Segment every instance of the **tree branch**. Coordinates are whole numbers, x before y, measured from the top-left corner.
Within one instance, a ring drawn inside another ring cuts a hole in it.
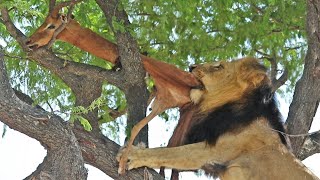
[[[272,83],[272,91],[274,92],[284,84],[286,84],[284,83],[288,80],[289,72],[288,74],[288,70],[289,69],[285,68],[283,73],[282,73],[281,77],[277,79],[273,82]]]
[[[263,52],[256,49],[255,48],[255,52],[256,52],[261,55],[270,62],[271,66],[270,74],[270,78],[272,82],[272,91],[274,92],[286,82],[288,78],[288,70],[289,69],[285,68],[283,73],[282,73],[281,77],[277,79],[278,71],[279,73],[276,57],[275,55],[272,56],[268,54]]]
[[[123,24],[124,28],[128,30],[130,23],[128,17],[126,13],[122,8],[122,3],[118,0],[96,0],[96,2],[100,7],[104,13],[107,19],[107,22],[113,30],[115,34],[117,41],[120,58],[122,66],[123,78],[126,79],[125,85],[126,87],[124,91],[126,97],[128,108],[128,117],[127,130],[131,130],[134,124],[138,122],[146,116],[147,103],[148,97],[148,93],[144,79],[146,73],[141,62],[140,55],[138,50],[137,43],[128,31],[123,32],[113,27],[114,21],[114,17],[116,17],[116,21]],[[146,125],[140,132],[135,142],[144,142],[148,145],[148,131]]]
[[[78,143],[81,147],[82,155],[85,163],[89,164],[99,169],[111,177],[115,179],[142,179],[143,175],[143,169],[131,171],[127,172],[126,176],[119,176],[116,168],[118,163],[115,158],[120,146],[106,137],[99,133],[91,133],[85,131],[81,128],[73,127],[73,131],[77,138]],[[19,98],[30,105],[34,102],[29,96],[22,93],[18,91],[15,91]],[[156,172],[152,170],[152,174],[155,179],[164,179]],[[39,173],[36,172],[28,177],[33,177],[34,175]],[[59,121],[63,121],[62,119]],[[106,152],[107,149],[107,154]]]
[[[298,153],[297,156],[300,160],[303,160],[312,155],[318,153],[320,153],[320,130],[318,131],[313,133],[306,138],[302,146],[302,147]]]
[[[63,124],[61,120],[55,116],[50,117],[49,115],[19,101],[14,94],[6,75],[6,71],[3,62],[3,53],[1,50],[0,55],[0,92],[4,92],[7,94],[0,93],[0,120],[10,127],[38,140],[48,149],[47,161],[44,163],[44,167],[38,173],[44,173],[52,179],[63,179],[63,177],[69,177],[73,179],[86,179],[87,175],[80,149],[76,139],[70,127]],[[62,157],[65,161],[60,161]]]
[[[49,3],[49,13],[52,12],[53,8],[54,9],[56,2],[56,0],[50,0]]]

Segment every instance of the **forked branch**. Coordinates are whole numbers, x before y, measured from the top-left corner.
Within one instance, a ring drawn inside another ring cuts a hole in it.
[[[272,82],[272,91],[274,92],[285,83],[288,79],[289,74],[288,69],[289,68],[284,68],[284,70],[281,76],[277,80],[278,71],[279,73],[276,55],[271,55],[269,54],[256,49],[255,52],[256,52],[261,55],[263,59],[266,59],[270,62],[271,66],[270,74],[270,78]]]

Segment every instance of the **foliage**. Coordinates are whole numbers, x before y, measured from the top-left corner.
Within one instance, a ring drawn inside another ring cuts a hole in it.
[[[289,71],[289,80],[286,87],[282,93],[292,92],[293,86],[302,72],[302,62],[306,49],[304,23],[305,25],[305,1],[295,0],[276,1],[272,0],[242,0],[238,1],[226,0],[221,1],[199,0],[186,0],[182,1],[174,0],[160,0],[156,1],[142,0],[122,0],[124,6],[132,23],[130,32],[136,37],[141,51],[151,56],[176,65],[184,69],[191,64],[250,55],[265,59],[269,56],[277,59],[280,70],[286,67]],[[14,88],[28,94],[35,100],[35,104],[39,104],[49,109],[54,113],[63,114],[70,111],[74,104],[75,99],[70,89],[61,80],[28,59],[17,43],[10,37],[3,24],[0,23],[0,39],[5,45],[7,58],[6,65]],[[31,35],[43,21],[47,14],[48,0],[7,0],[1,2],[1,6],[5,6],[10,10],[10,14],[13,20],[26,35]],[[95,108],[99,108],[100,123],[110,123],[109,129],[115,132],[119,130],[119,126],[114,123],[109,113],[110,109],[122,110],[126,108],[126,102],[123,93],[118,89],[106,84],[102,96],[86,108],[73,108],[72,120],[79,119],[89,131],[90,125],[80,114]],[[75,6],[73,13],[76,19],[81,25],[91,29],[107,39],[114,41],[113,33],[107,24],[104,16],[94,0],[88,0]],[[77,48],[65,43],[59,42],[53,46],[53,51],[59,56],[65,59],[94,65],[109,69],[111,65]],[[123,30],[122,22],[114,22],[119,30]],[[269,61],[264,61],[266,65],[270,65]],[[164,120],[168,117],[163,114]],[[153,81],[148,81],[151,86]]]
[[[295,84],[298,76],[301,75],[301,66],[306,48],[304,27],[305,21],[304,17],[305,7],[305,1],[285,1],[263,0],[258,1],[248,0],[234,1],[230,0],[220,1],[213,1],[205,0],[197,1],[193,0],[181,1],[168,1],[164,0],[158,1],[139,0],[137,1],[126,1],[126,9],[131,16],[133,25],[136,29],[136,36],[143,52],[147,52],[150,55],[185,68],[191,63],[198,63],[221,59],[227,59],[249,55],[264,58],[258,51],[277,57],[280,65],[289,69],[291,84]]]

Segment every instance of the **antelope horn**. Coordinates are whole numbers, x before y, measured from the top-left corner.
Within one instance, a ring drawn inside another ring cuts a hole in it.
[[[72,1],[62,2],[55,6],[51,12],[50,13],[53,18],[58,18],[59,14],[59,12],[63,7],[67,7],[68,6],[73,5],[82,1],[83,0],[70,0]]]

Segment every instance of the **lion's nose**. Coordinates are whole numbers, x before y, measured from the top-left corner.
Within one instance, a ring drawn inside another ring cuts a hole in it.
[[[194,64],[192,65],[190,65],[189,68],[189,72],[191,72],[199,65]]]

